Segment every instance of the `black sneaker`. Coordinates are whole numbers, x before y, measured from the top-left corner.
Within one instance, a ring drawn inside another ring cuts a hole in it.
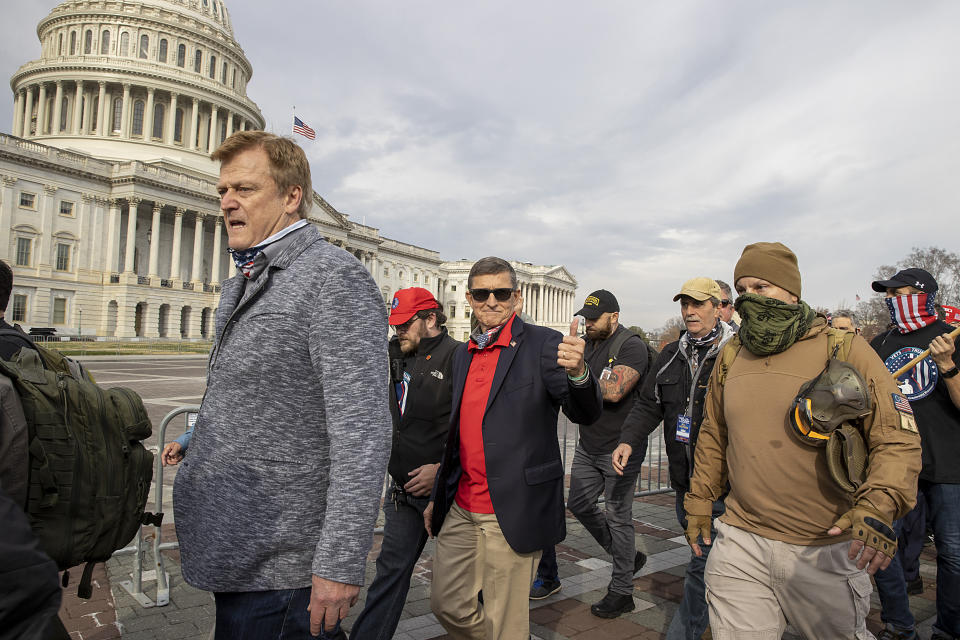
[[[647,561],[647,556],[643,552],[637,551],[635,557],[634,564],[634,568],[633,572],[635,574],[643,568]]]
[[[635,610],[635,604],[632,595],[619,594],[608,591],[605,597],[599,602],[591,606],[591,613],[597,617],[606,618],[616,618],[622,614]]]
[[[906,587],[906,591],[908,595],[917,595],[922,594],[924,590],[923,578],[919,576],[915,579],[907,582]]]
[[[539,600],[544,599],[560,591],[562,587],[559,579],[545,579],[537,576],[530,590],[530,600]]]

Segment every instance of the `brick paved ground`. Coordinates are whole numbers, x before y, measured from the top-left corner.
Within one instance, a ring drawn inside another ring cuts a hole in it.
[[[604,595],[610,575],[609,559],[582,526],[567,513],[567,539],[557,548],[563,591],[547,599],[531,603],[531,632],[542,640],[661,638],[680,600],[684,568],[689,555],[676,520],[673,494],[661,494],[635,499],[633,511],[638,547],[650,556],[647,564],[634,580],[636,611],[613,620],[596,619],[588,609]],[[75,640],[103,640],[122,637],[127,640],[208,638],[214,615],[213,597],[184,583],[180,576],[178,551],[162,551],[165,567],[170,575],[170,603],[162,607],[143,608],[119,585],[130,578],[134,555],[121,555],[98,567],[94,575],[94,597],[84,602],[74,596],[77,570],[71,586],[66,589],[61,617]],[[85,361],[102,383],[130,385],[144,396],[156,427],[166,412],[183,404],[199,403],[203,389],[205,359],[181,358],[176,360],[154,359]],[[422,640],[447,638],[429,609],[429,591],[434,543],[430,541],[415,572],[396,640]],[[929,546],[922,557],[925,593],[911,598],[911,608],[920,624],[920,638],[929,639],[935,600],[935,555]],[[175,540],[168,489],[164,502],[166,517],[161,541]],[[367,585],[372,578],[380,539],[377,534],[367,564]],[[877,594],[868,624],[875,633],[880,629]],[[183,431],[183,419],[172,422],[167,441]],[[144,582],[144,591],[150,599],[156,596],[155,582]],[[566,449],[569,455],[575,441],[576,432],[568,429]],[[152,528],[144,528],[147,549],[152,543]],[[174,473],[164,474],[164,486],[172,485]],[[146,569],[152,569],[152,553],[145,554]],[[656,465],[657,449],[648,454],[648,461]],[[366,593],[361,591],[361,601],[353,611],[359,611]],[[348,629],[354,619],[351,615],[344,624]],[[563,443],[563,424],[557,434]],[[797,638],[789,630],[785,638]]]

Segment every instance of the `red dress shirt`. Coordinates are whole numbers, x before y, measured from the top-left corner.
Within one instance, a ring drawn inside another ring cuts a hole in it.
[[[459,451],[462,470],[455,499],[460,507],[470,512],[488,514],[494,513],[488,485],[483,444],[482,423],[501,349],[510,346],[512,336],[511,331],[514,315],[507,321],[494,343],[481,350],[471,338],[467,345],[472,357],[462,395],[459,424],[460,434]]]

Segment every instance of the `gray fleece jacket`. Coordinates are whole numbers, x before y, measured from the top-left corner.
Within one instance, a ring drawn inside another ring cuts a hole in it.
[[[211,591],[244,591],[309,587],[312,574],[344,583],[362,584],[391,440],[391,423],[387,395],[387,329],[385,307],[373,280],[354,257],[324,241],[312,225],[291,233],[263,270],[248,285],[242,275],[224,281],[216,319],[215,340],[208,367],[207,389],[187,456],[177,474],[174,489],[174,509],[184,577],[192,586]]]

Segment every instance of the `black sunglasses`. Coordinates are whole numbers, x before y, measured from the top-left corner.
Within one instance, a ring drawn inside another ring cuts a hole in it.
[[[493,289],[479,288],[469,289],[470,297],[479,302],[486,302],[492,293],[498,302],[505,302],[510,299],[514,291],[512,288],[499,288]]]
[[[727,299],[723,299],[719,302],[722,307],[726,307],[732,304],[731,300]]]
[[[419,315],[415,315],[406,322],[400,325],[394,325],[394,328],[397,333],[404,333],[409,330],[412,326],[420,317]]]

